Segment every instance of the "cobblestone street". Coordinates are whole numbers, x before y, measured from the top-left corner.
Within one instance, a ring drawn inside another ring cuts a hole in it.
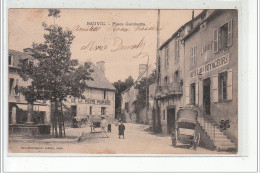
[[[171,144],[171,137],[168,135],[156,134],[150,131],[148,125],[127,123],[126,122],[125,139],[118,139],[118,126],[112,125],[112,133],[108,133],[109,138],[102,138],[100,127],[96,129],[96,133],[90,133],[90,129],[89,124],[81,128],[70,128],[66,129],[66,138],[58,139],[60,138],[36,138],[21,136],[9,136],[9,151],[12,152],[24,153],[28,152],[37,153],[41,152],[46,153],[70,153],[93,154],[220,154],[220,152],[215,151],[211,151],[204,148],[198,147],[197,151],[195,151],[191,148],[189,149],[186,145],[178,144],[178,148],[174,148]],[[78,141],[79,137],[84,133],[80,141]],[[223,151],[221,154],[225,154]]]

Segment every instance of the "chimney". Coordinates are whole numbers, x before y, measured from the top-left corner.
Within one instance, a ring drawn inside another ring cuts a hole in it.
[[[105,75],[105,61],[99,61],[97,62],[96,63],[96,64],[99,70],[100,69]]]

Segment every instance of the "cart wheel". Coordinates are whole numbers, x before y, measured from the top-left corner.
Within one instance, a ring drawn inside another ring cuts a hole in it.
[[[197,133],[194,139],[194,150],[196,151],[200,141],[200,133]]]
[[[176,147],[177,141],[177,131],[175,129],[174,138],[173,140],[172,138],[172,144],[175,148]]]

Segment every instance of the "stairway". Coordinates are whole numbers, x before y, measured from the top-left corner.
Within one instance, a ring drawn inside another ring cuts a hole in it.
[[[236,151],[236,147],[235,143],[232,142],[231,139],[228,138],[226,134],[219,129],[217,125],[214,125],[214,122],[210,121],[210,119],[205,116],[201,115],[204,113],[201,111],[197,111],[199,112],[198,121],[198,122],[200,126],[207,134],[210,139],[214,144],[217,150],[220,151]]]

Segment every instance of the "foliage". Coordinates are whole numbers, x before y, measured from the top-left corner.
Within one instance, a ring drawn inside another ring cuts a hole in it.
[[[148,98],[149,94],[149,85],[155,82],[156,76],[156,71],[154,70],[151,75],[150,74],[147,78],[145,77],[141,78],[141,80],[137,82],[135,88],[138,89],[138,94],[136,99],[133,104],[134,104],[135,108],[135,112],[137,115],[137,121],[139,121],[140,115],[139,117],[139,112],[147,106],[149,102]]]
[[[71,55],[70,48],[74,37],[71,30],[65,30],[61,27],[56,25],[48,25],[43,22],[43,27],[45,31],[44,37],[45,41],[39,44],[35,43],[32,44],[32,48],[27,48],[23,50],[31,57],[27,60],[20,60],[18,73],[24,81],[28,81],[31,83],[26,87],[20,87],[20,91],[25,97],[28,102],[32,103],[37,100],[49,100],[55,103],[54,121],[56,117],[56,119],[60,120],[55,113],[57,113],[57,102],[60,102],[64,100],[64,98],[70,95],[76,97],[81,97],[86,87],[86,80],[93,80],[91,77],[91,72],[94,71],[90,68],[90,64],[86,63],[85,65],[79,65],[77,60],[71,60]],[[48,15],[56,17],[59,15],[59,10],[58,12],[54,10],[52,14]],[[57,123],[57,122],[52,122],[53,124]],[[61,122],[58,122],[59,125]]]
[[[119,114],[121,110],[121,96],[122,92],[126,90],[128,88],[134,84],[134,80],[133,80],[132,76],[130,76],[126,79],[125,80],[125,81],[118,80],[118,81],[113,83],[113,84],[117,91],[115,95],[115,109]]]

